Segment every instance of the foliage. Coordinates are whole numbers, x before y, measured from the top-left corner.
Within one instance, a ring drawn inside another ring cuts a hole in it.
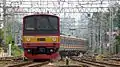
[[[11,46],[12,57],[13,56],[20,56],[24,53],[23,52],[19,47],[14,44],[16,43],[13,43],[14,39],[12,38],[12,34],[9,34],[6,39],[6,44],[13,44]],[[8,46],[9,45],[7,45],[7,46]]]
[[[116,49],[115,48],[116,53],[120,52],[120,48],[119,50],[120,46],[120,34],[118,37],[117,35],[115,39],[116,39],[115,45]]]
[[[12,56],[20,56],[24,53],[23,52],[19,47],[14,44],[16,43],[13,43],[14,39],[12,38],[12,34],[9,34],[6,39],[6,44],[12,44],[11,47]],[[8,45],[7,46],[8,48]]]
[[[1,28],[0,30],[0,46],[3,44],[1,44],[3,40],[3,32]]]
[[[23,50],[21,50],[18,46],[14,45],[11,46],[12,48],[11,47],[12,51],[12,56],[22,56],[23,54]]]
[[[0,38],[4,39],[3,38],[3,31],[4,30],[0,29]]]
[[[12,35],[10,33],[8,37],[7,35],[6,41],[6,45],[7,44],[11,43],[12,45],[13,38],[12,40]]]
[[[23,54],[23,50],[18,47],[19,46],[13,45],[15,44],[11,42],[14,41],[13,36],[12,38],[13,35],[10,31],[10,28],[8,25],[7,31],[8,31],[10,32],[8,32],[7,33],[6,42],[6,43],[1,46],[5,51],[8,47],[8,44],[12,44],[11,47],[12,56],[21,56]],[[0,29],[0,38],[3,39],[4,39],[4,33],[2,29]],[[0,43],[0,45],[1,45],[1,44]]]

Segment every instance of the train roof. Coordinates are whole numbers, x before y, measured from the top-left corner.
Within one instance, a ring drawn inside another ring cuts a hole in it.
[[[80,38],[73,36],[72,36],[60,35],[62,37],[75,39],[86,40],[85,38]]]
[[[53,16],[58,17],[58,16],[50,14],[30,14],[32,15],[27,15],[22,18],[33,16],[41,16],[39,15],[43,16],[45,15],[48,16]]]

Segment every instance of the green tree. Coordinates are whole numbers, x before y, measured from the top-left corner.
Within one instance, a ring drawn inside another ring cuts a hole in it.
[[[3,39],[3,32],[1,28],[0,31],[0,47]]]

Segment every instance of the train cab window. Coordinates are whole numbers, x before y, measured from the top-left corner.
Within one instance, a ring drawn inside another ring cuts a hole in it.
[[[24,23],[23,21],[24,27],[24,32],[22,33],[27,34],[31,34],[29,35],[34,34],[58,34],[59,32],[59,18],[55,16],[43,15],[34,15],[30,16],[24,17]]]
[[[37,25],[37,29],[40,30],[57,30],[58,28],[58,18],[50,16],[38,16],[40,17],[36,17]],[[40,19],[40,20],[39,21],[39,19]]]
[[[26,17],[28,18],[25,18],[24,22],[25,20],[25,30],[35,30],[35,28],[34,19],[30,17]]]

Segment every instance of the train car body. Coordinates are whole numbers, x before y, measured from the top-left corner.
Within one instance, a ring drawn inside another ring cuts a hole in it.
[[[61,35],[60,38],[60,43],[61,45],[59,50],[60,54],[60,55],[65,56],[77,56],[81,53],[85,53],[86,52],[86,48],[85,43],[86,45],[86,40],[82,38],[72,37],[74,36],[69,36]]]
[[[26,16],[23,18],[23,35],[22,39],[23,37],[22,45],[24,49],[24,53],[25,57],[28,57],[26,58],[34,60],[39,59],[53,59],[58,58],[56,57],[60,54],[58,54],[58,50],[60,46],[60,32],[59,28],[60,30],[59,25],[59,17],[54,15],[40,14],[36,15],[32,15]]]

